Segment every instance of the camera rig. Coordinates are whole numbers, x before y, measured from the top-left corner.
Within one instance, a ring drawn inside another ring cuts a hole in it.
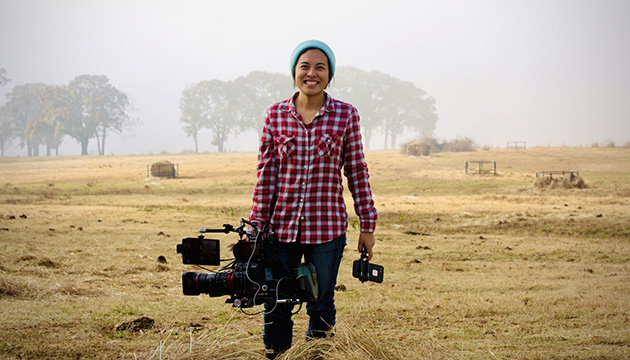
[[[207,293],[210,297],[229,296],[226,302],[239,309],[248,308],[266,303],[273,310],[276,304],[286,303],[296,304],[308,301],[316,301],[318,295],[317,276],[315,268],[312,264],[302,263],[288,275],[274,255],[277,237],[269,225],[260,229],[253,223],[241,219],[237,228],[225,223],[222,229],[200,229],[200,236],[184,238],[177,246],[177,253],[181,254],[183,263],[195,265],[210,272],[205,273],[191,272],[184,272],[182,276],[183,294],[193,296]],[[220,259],[220,241],[215,239],[206,239],[203,233],[226,233],[238,233],[239,239],[232,247],[234,259]],[[231,262],[215,271],[206,269],[201,265],[220,266],[222,260]],[[246,230],[247,224],[252,231]]]
[[[371,263],[368,260],[368,255],[367,250],[364,245],[361,252],[361,259],[353,261],[353,277],[357,278],[363,283],[367,281],[370,281],[379,283],[383,283],[384,270],[383,266]]]

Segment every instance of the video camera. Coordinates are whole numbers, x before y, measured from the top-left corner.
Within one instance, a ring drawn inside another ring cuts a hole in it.
[[[220,266],[221,261],[232,261],[227,265],[210,273],[184,272],[182,276],[183,294],[193,296],[207,293],[210,297],[229,296],[226,302],[238,308],[248,308],[266,303],[272,307],[276,304],[285,303],[294,304],[317,300],[318,291],[316,268],[311,264],[300,264],[288,277],[283,271],[282,266],[274,257],[277,235],[268,227],[261,229],[251,222],[241,219],[239,227],[235,228],[231,225],[225,223],[223,229],[200,229],[201,234],[197,237],[184,238],[177,246],[177,253],[181,254],[184,264]],[[234,259],[220,260],[220,240],[206,239],[203,233],[223,233],[228,234],[233,231],[239,235],[239,239],[232,247]],[[246,225],[252,227],[253,231],[246,231]],[[249,241],[244,239],[245,234],[249,237]]]

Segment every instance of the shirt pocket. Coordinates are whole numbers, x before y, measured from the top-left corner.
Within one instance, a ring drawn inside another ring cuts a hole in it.
[[[295,151],[296,144],[295,141],[295,136],[291,136],[281,135],[275,139],[275,143],[276,155],[279,160],[287,159],[291,157]]]
[[[317,140],[317,149],[319,157],[325,157],[336,158],[338,155],[341,147],[341,143],[339,135],[329,134],[324,134]]]

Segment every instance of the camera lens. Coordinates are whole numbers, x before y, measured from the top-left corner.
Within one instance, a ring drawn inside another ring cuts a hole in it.
[[[183,294],[192,296],[199,295],[202,293],[207,294],[212,297],[232,294],[232,280],[233,272],[211,273],[186,272],[182,274]]]

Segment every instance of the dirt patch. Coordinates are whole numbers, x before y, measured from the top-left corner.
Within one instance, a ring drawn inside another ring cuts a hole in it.
[[[37,262],[37,265],[48,268],[56,269],[61,267],[61,264],[48,258],[43,258]]]
[[[142,317],[135,320],[127,322],[124,322],[116,326],[116,331],[125,331],[138,332],[149,329],[153,327],[155,322],[154,320],[148,317]]]

